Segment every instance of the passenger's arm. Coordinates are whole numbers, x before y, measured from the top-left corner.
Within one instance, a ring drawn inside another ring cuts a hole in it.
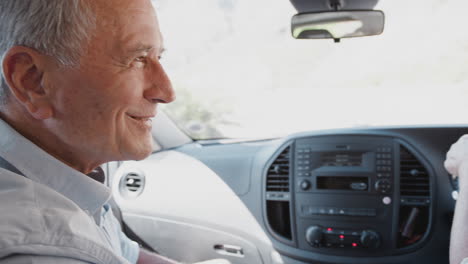
[[[450,250],[450,264],[459,264],[466,258],[468,258],[468,135],[464,135],[454,144],[452,146],[447,154],[447,158],[445,162],[446,169],[455,177],[459,176],[459,195],[456,204],[455,213],[451,231]]]

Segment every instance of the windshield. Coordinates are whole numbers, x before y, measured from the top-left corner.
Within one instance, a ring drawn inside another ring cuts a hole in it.
[[[254,137],[272,137],[308,130],[362,126],[437,124],[458,124],[468,122],[468,66],[468,31],[463,28],[468,22],[467,10],[468,1],[458,0],[381,0],[376,9],[384,11],[386,16],[385,30],[382,35],[371,37],[344,39],[339,44],[329,40],[297,40],[292,38],[290,30],[291,17],[297,13],[288,0],[160,0],[156,3],[167,50],[162,61],[172,81],[177,94],[177,101],[162,108],[176,123],[195,139]]]

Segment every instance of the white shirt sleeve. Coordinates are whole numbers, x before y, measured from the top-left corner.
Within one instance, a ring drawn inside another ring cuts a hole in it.
[[[0,264],[91,264],[91,263],[73,259],[67,258],[58,257],[44,256],[40,256],[20,255],[16,255],[14,256],[9,257],[2,259],[0,259]]]
[[[468,264],[468,258],[466,258],[463,260],[462,261],[460,264]]]

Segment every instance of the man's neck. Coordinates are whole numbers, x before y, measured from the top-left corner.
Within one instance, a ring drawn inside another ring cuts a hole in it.
[[[63,142],[53,133],[44,126],[43,121],[39,121],[24,113],[19,114],[15,111],[7,111],[9,110],[4,108],[0,110],[0,118],[7,123],[20,134],[53,157],[76,170],[86,174],[91,172],[103,163],[96,162],[92,163],[83,161],[78,157],[86,155],[80,155],[79,151],[73,150]]]

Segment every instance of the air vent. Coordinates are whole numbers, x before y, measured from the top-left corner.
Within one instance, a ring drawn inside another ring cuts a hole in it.
[[[290,169],[290,147],[287,147],[276,159],[273,163],[269,168],[267,174],[267,181],[266,188],[267,192],[289,192],[290,188],[290,181],[289,177]]]
[[[289,146],[279,154],[268,169],[266,177],[266,206],[267,220],[273,234],[281,241],[288,243],[292,243],[291,211],[290,198],[290,173],[291,147]]]
[[[145,177],[144,175],[141,171],[133,170],[132,171],[125,173],[120,182],[120,190],[123,196],[126,197],[135,197],[141,194],[144,188],[145,182]]]
[[[430,185],[430,181],[429,172],[422,162],[405,147],[400,145],[400,196],[399,223],[397,243],[397,248],[407,248],[418,243],[424,239],[429,232],[430,214],[431,210]]]
[[[402,145],[400,148],[400,195],[403,196],[421,197],[425,197],[429,198],[430,194],[430,182],[429,175],[427,170],[417,158],[404,147]]]

